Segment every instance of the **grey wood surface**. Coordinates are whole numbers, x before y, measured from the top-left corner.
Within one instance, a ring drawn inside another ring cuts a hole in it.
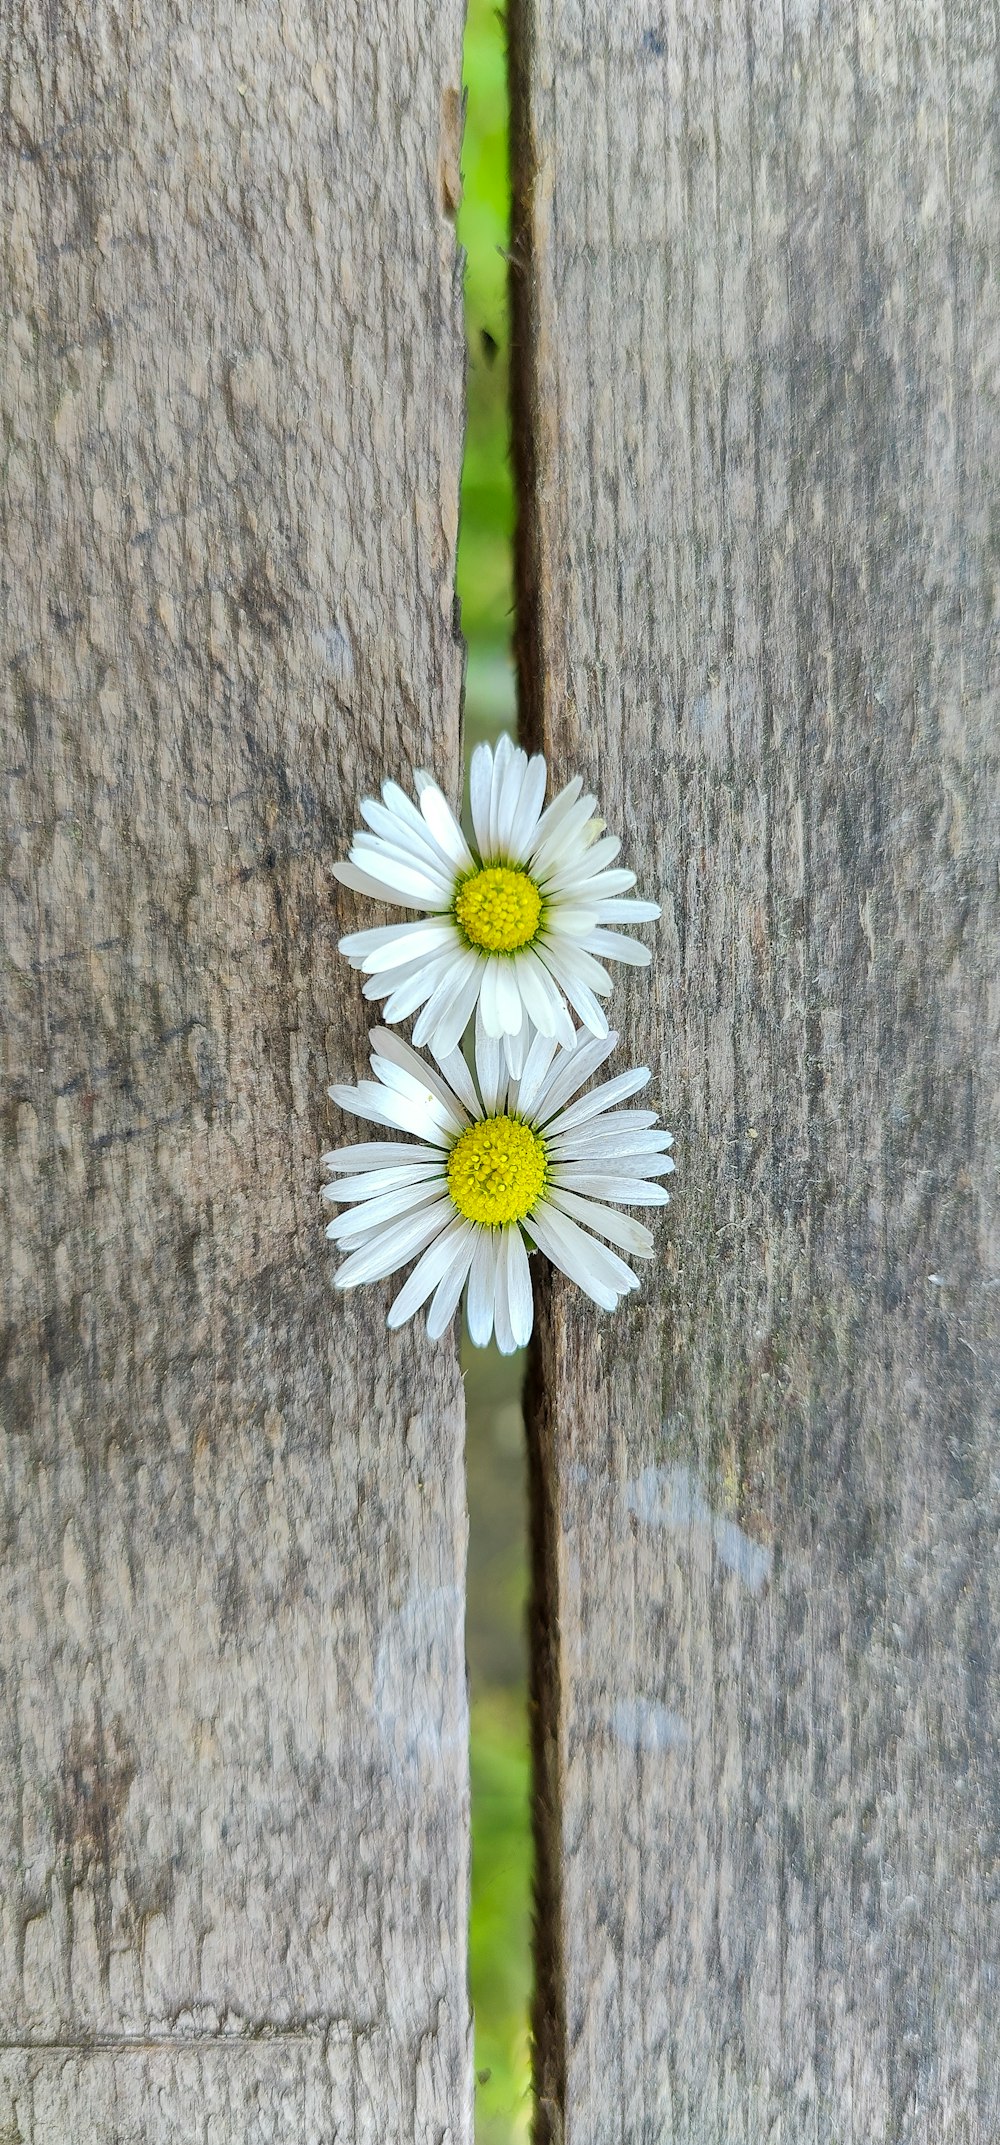
[[[1000,2134],[1000,1641],[997,1166],[998,983],[997,426],[1000,368],[997,16],[975,0],[904,0],[895,8],[656,0],[516,0],[513,21],[517,206],[513,239],[524,715],[563,780],[578,766],[594,781],[642,887],[663,897],[654,988],[615,992],[629,1053],[654,1065],[656,1094],[678,1134],[678,1172],[656,1280],[611,1322],[559,1282],[545,1298],[533,1404],[540,1874],[539,2136],[592,2145],[986,2145]]]
[[[365,788],[417,760],[457,783],[461,652],[452,617],[464,374],[455,228],[462,0],[424,6],[169,0],[157,7],[9,0],[0,19],[3,110],[3,633],[5,884],[2,1631],[0,1682],[0,2137],[6,2145],[195,2145],[466,2145],[472,2123],[466,1949],[468,1836],[461,1387],[453,1347],[385,1333],[386,1290],[335,1299],[318,1198],[320,1150],[345,1132],[325,1100],[326,1083],[364,1068],[365,1008],[334,947],[359,907],[329,879]]]

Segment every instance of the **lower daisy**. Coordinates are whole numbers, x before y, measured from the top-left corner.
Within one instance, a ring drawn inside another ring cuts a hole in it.
[[[632,1069],[580,1094],[617,1042],[614,1034],[567,1049],[541,1034],[533,1038],[521,1073],[510,1074],[500,1043],[477,1023],[474,1076],[458,1048],[437,1057],[435,1068],[386,1028],[371,1032],[373,1080],[328,1089],[333,1102],[351,1114],[410,1136],[410,1141],[376,1141],[332,1151],[322,1161],[332,1178],[323,1197],[344,1207],[325,1232],[348,1254],[335,1279],[341,1289],[381,1280],[413,1259],[418,1260],[387,1314],[390,1328],[402,1326],[430,1298],[426,1329],[433,1340],[446,1331],[465,1287],[470,1338],[483,1347],[494,1332],[501,1352],[510,1353],[529,1339],[534,1311],[527,1253],[536,1247],[601,1307],[610,1310],[640,1282],[621,1254],[646,1259],[654,1252],[650,1229],[619,1209],[663,1205],[670,1196],[656,1180],[673,1172],[672,1135],[657,1126],[655,1110],[617,1108],[651,1078],[647,1068]]]

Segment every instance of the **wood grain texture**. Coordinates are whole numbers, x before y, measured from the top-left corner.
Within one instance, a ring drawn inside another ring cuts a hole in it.
[[[997,460],[1000,342],[996,15],[970,0],[905,0],[896,8],[697,0],[518,0],[514,15],[516,400],[524,720],[564,777],[583,767],[646,890],[664,898],[654,983],[615,992],[629,1055],[653,1063],[657,1097],[679,1134],[676,1191],[656,1277],[635,1307],[606,1322],[559,1282],[545,1299],[535,1372],[536,1686],[540,1869],[539,2136],[584,2145],[986,2145],[1000,2134],[1000,1624],[996,1143],[998,1111]]]
[[[4,1168],[10,1229],[4,1260],[3,1658],[0,1727],[0,2137],[8,2145],[90,2140],[464,2145],[471,2132],[471,2057],[465,1971],[468,1855],[461,1387],[454,1350],[384,1331],[389,1289],[334,1298],[318,1197],[320,1150],[345,1131],[324,1099],[327,1081],[363,1069],[366,1009],[335,948],[359,907],[329,879],[365,788],[417,760],[457,784],[462,656],[452,614],[464,378],[456,238],[462,7],[173,0],[155,8],[10,0],[0,25],[3,94],[4,770],[7,792]]]

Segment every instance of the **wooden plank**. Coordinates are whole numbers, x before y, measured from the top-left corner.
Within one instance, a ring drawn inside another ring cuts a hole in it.
[[[678,1177],[657,1278],[636,1308],[605,1322],[558,1282],[545,1301],[533,1407],[540,1881],[539,2135],[571,2145],[854,2145],[982,2145],[1000,2135],[997,1342],[997,654],[998,185],[995,15],[972,0],[907,0],[893,8],[657,0],[518,0],[513,22],[517,208],[514,235],[524,718],[563,778],[583,768],[642,883],[665,900],[654,988],[615,992],[629,1057],[650,1060],[665,1116],[678,1130]]]
[[[362,2145],[470,2138],[461,1388],[454,1349],[385,1333],[385,1292],[336,1299],[322,1239],[318,1158],[334,1127],[325,1085],[363,1069],[366,1008],[335,947],[358,905],[329,879],[365,788],[417,760],[457,783],[462,656],[452,617],[464,370],[456,236],[462,9],[172,1],[151,9],[13,0],[5,12],[4,323],[6,778],[10,795],[4,1160],[11,1231],[5,1259],[0,2137],[30,2145],[85,2139]]]

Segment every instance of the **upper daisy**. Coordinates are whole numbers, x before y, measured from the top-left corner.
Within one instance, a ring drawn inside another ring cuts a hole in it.
[[[394,782],[383,783],[382,802],[364,799],[360,810],[371,831],[355,834],[348,862],[334,864],[335,875],[347,886],[381,900],[427,912],[426,920],[398,923],[349,935],[339,947],[369,977],[364,995],[387,1000],[383,1017],[391,1023],[423,1008],[413,1032],[413,1041],[448,1053],[456,1046],[477,1006],[487,1035],[522,1039],[507,1055],[513,1065],[522,1063],[531,1028],[572,1048],[577,1034],[569,1006],[596,1038],[605,1038],[609,1025],[599,1001],[613,986],[601,958],[647,966],[650,949],[607,925],[653,921],[660,913],[658,903],[624,896],[636,882],[633,872],[608,868],[621,847],[618,838],[603,834],[594,799],[577,776],[543,809],[547,772],[543,756],[530,758],[503,735],[495,747],[479,744],[470,763],[470,802],[476,847],[470,847],[444,794],[425,773],[415,775],[419,809]]]
[[[670,1196],[656,1180],[672,1172],[671,1135],[657,1126],[655,1110],[617,1108],[649,1081],[647,1068],[635,1068],[580,1094],[618,1038],[588,1039],[571,1052],[536,1034],[519,1075],[509,1074],[498,1042],[477,1022],[474,1077],[460,1050],[436,1053],[436,1069],[387,1029],[372,1031],[374,1080],[328,1090],[341,1109],[408,1136],[334,1150],[322,1159],[335,1178],[323,1195],[346,1208],[326,1230],[348,1255],[336,1278],[340,1289],[384,1278],[414,1258],[418,1262],[389,1309],[388,1324],[399,1327],[430,1298],[426,1330],[436,1339],[451,1321],[466,1283],[470,1336],[477,1345],[487,1345],[494,1328],[501,1353],[526,1344],[533,1321],[528,1249],[536,1246],[601,1306],[611,1310],[639,1281],[618,1250],[640,1259],[653,1253],[652,1233],[621,1207],[662,1205]]]

